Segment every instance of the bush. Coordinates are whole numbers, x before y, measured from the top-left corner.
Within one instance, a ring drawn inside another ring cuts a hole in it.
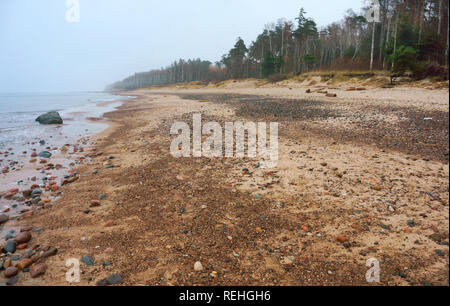
[[[288,75],[284,74],[283,74],[275,73],[277,74],[272,74],[272,75],[268,77],[268,79],[271,83],[275,83],[280,82],[289,78]]]
[[[394,66],[391,70],[391,73],[398,75],[402,75],[407,71],[413,71],[413,72],[417,70],[417,64],[419,52],[415,49],[410,46],[401,45],[403,46],[398,47],[394,53],[390,57],[390,62],[394,61]]]
[[[441,66],[436,62],[428,63],[430,62],[419,62],[416,66],[414,72],[414,77],[418,79],[422,79],[430,77],[431,78],[444,80],[448,79],[448,70]]]

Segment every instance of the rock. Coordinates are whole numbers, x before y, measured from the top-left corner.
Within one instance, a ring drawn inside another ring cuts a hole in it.
[[[39,122],[41,124],[47,124],[45,125],[52,124],[63,124],[63,121],[59,113],[55,111],[52,111],[38,117],[35,121]]]
[[[121,275],[119,274],[113,274],[109,276],[104,280],[104,284],[107,285],[115,285],[123,282],[123,279]]]
[[[326,96],[329,97],[337,97],[337,94],[330,93],[326,93]]]
[[[203,270],[204,269],[202,264],[200,263],[202,262],[197,261],[194,265],[194,271],[199,272]]]
[[[22,271],[32,265],[33,261],[29,258],[25,258],[25,259],[20,260],[17,265],[17,268]]]
[[[12,265],[12,261],[11,258],[7,258],[3,263],[3,269],[5,269],[11,266]]]
[[[289,257],[283,257],[281,261],[280,262],[281,264],[285,266],[292,265],[294,263],[294,259],[296,259],[292,256],[287,256]]]
[[[25,198],[27,198],[31,197],[32,191],[31,189],[27,189],[29,190],[24,190],[22,193]]]
[[[19,276],[16,276],[9,278],[7,282],[8,287],[9,286],[12,286],[16,284],[18,282],[19,278]]]
[[[39,263],[35,265],[30,269],[30,271],[31,277],[34,278],[38,277],[46,273],[47,267],[45,263]]]
[[[29,242],[31,240],[32,236],[30,232],[22,232],[14,239],[17,244],[21,244]]]
[[[106,199],[107,196],[104,194],[100,194],[98,198],[99,201]]]
[[[370,187],[372,188],[370,189],[372,189],[376,191],[381,191],[382,189],[383,188],[379,185],[374,185]]]
[[[36,189],[34,189],[31,194],[31,196],[33,199],[38,197],[42,194],[42,190],[38,188]]]
[[[111,227],[115,225],[115,224],[112,220],[108,220],[104,225],[104,227]]]
[[[43,253],[41,257],[44,258],[45,258],[56,255],[58,250],[57,248],[53,248]]]
[[[338,242],[343,243],[347,242],[348,240],[346,237],[342,236],[338,236],[336,239]]]
[[[23,250],[27,248],[28,246],[28,244],[27,243],[23,243],[17,246],[17,250]]]
[[[92,200],[91,203],[90,207],[97,207],[101,206],[101,202],[98,200]]]
[[[93,266],[94,264],[94,260],[91,256],[87,255],[86,255],[82,257],[80,261],[86,265],[89,266]]]
[[[0,214],[0,224],[2,224],[8,221],[9,220],[9,216],[5,214]]]
[[[49,152],[47,151],[43,151],[39,153],[38,156],[46,159],[48,159],[53,155]]]
[[[441,236],[437,233],[433,233],[435,234],[432,234],[428,237],[432,240],[437,243],[440,243],[441,241]]]
[[[416,225],[414,220],[408,220],[407,223],[409,227],[414,227]]]
[[[10,278],[15,276],[17,275],[19,271],[18,268],[11,266],[9,267],[5,270],[4,275],[6,278]]]
[[[2,249],[3,253],[15,253],[16,249],[16,242],[12,240],[9,240],[4,244]]]

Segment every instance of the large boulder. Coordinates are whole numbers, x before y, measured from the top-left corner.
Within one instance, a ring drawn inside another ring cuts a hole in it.
[[[63,122],[62,118],[61,117],[58,112],[54,111],[52,111],[38,117],[38,118],[35,120],[41,124],[62,124]]]

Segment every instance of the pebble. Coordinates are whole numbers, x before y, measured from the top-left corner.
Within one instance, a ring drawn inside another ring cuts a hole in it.
[[[80,261],[88,266],[93,266],[94,264],[94,260],[91,256],[87,255],[84,255],[81,259]]]
[[[34,265],[30,270],[31,277],[34,278],[41,276],[42,275],[46,273],[47,267],[45,263],[41,263]]]
[[[108,220],[104,225],[104,227],[111,227],[115,225],[113,221],[112,220]]]
[[[8,286],[12,286],[16,284],[18,282],[19,278],[19,276],[15,275],[17,276],[12,277],[8,279],[7,284]]]
[[[27,258],[20,260],[17,265],[17,267],[19,270],[23,270],[27,268],[32,265],[33,261],[31,259]]]
[[[194,270],[197,272],[199,272],[203,270],[204,269],[202,263],[198,261],[194,264]]]
[[[346,237],[342,236],[338,236],[336,239],[338,242],[343,243],[347,242],[348,240]]]
[[[18,268],[14,267],[15,266],[11,266],[9,267],[5,270],[4,275],[6,278],[10,278],[15,276],[17,275],[19,271]]]
[[[97,207],[101,206],[101,202],[98,200],[92,200],[91,203],[90,207]]]
[[[21,244],[26,243],[30,241],[32,237],[31,233],[27,231],[28,232],[23,232],[21,233],[14,239],[17,244]]]
[[[53,248],[43,253],[41,257],[44,258],[50,257],[56,255],[58,251],[58,249],[57,248]]]
[[[296,259],[292,256],[287,256],[289,257],[283,257],[281,261],[280,261],[282,265],[288,266],[286,265],[292,265],[294,263],[294,259]]]
[[[8,221],[9,220],[9,216],[5,214],[0,214],[0,224],[2,224]]]
[[[2,249],[3,253],[14,253],[16,250],[16,242],[12,240],[9,240],[4,244]]]
[[[123,282],[123,277],[119,274],[113,274],[109,276],[105,279],[105,284],[110,285],[115,285]]]

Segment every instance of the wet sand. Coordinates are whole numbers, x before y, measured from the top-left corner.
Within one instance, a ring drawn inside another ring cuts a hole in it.
[[[86,153],[90,161],[77,167],[77,180],[61,188],[61,197],[45,210],[34,210],[10,226],[39,228],[28,244],[39,254],[53,248],[58,248],[57,254],[40,260],[47,265],[47,273],[35,279],[26,273],[19,273],[18,285],[68,285],[65,276],[67,259],[89,255],[95,262],[91,267],[81,263],[81,282],[73,285],[95,285],[110,275],[118,273],[123,279],[122,285],[287,285],[299,286],[320,285],[368,285],[365,279],[367,258],[377,258],[381,263],[381,285],[448,285],[448,217],[448,143],[443,140],[448,134],[448,89],[446,100],[441,90],[411,89],[415,95],[397,97],[387,89],[368,90],[368,97],[362,97],[360,92],[345,92],[345,97],[329,98],[321,94],[306,94],[305,89],[273,88],[214,88],[141,90],[125,94],[139,97],[125,103],[116,111],[105,115],[112,126],[91,140],[93,145]],[[257,159],[172,158],[169,151],[171,139],[170,128],[174,121],[191,122],[195,112],[201,112],[204,121],[262,121],[277,120],[280,124],[280,162],[275,170],[260,169]],[[394,104],[376,99],[379,95],[392,97]],[[202,271],[193,271],[197,260],[205,267]],[[434,118],[426,125],[422,122],[431,112]],[[422,102],[416,97],[426,97],[434,103]],[[385,139],[384,135],[395,138],[393,143]]]

